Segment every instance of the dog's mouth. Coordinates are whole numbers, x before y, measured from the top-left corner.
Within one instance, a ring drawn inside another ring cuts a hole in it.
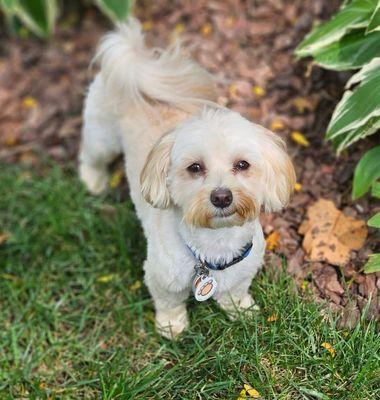
[[[234,209],[227,209],[225,210],[221,210],[214,214],[213,218],[222,219],[226,219],[233,216],[236,212],[236,210]]]

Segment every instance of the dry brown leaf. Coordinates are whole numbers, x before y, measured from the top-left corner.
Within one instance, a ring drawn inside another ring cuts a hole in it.
[[[266,238],[266,242],[267,248],[269,251],[273,250],[277,247],[278,247],[280,239],[280,234],[278,231],[274,231]]]
[[[11,236],[9,232],[8,234],[7,232],[5,233],[0,233],[0,245],[6,242],[10,237]]]
[[[299,233],[305,235],[302,245],[312,261],[326,261],[334,265],[343,265],[348,262],[351,250],[359,250],[363,245],[367,235],[367,230],[365,221],[355,219],[344,214],[336,208],[333,202],[325,199],[321,199],[308,208],[307,215],[308,219],[303,222],[299,229]]]

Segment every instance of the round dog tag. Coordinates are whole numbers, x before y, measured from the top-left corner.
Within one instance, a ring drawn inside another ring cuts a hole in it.
[[[196,275],[193,282],[193,292],[196,300],[199,301],[204,301],[210,298],[215,292],[217,287],[217,283],[215,279],[211,276],[206,275],[202,274],[203,275]]]

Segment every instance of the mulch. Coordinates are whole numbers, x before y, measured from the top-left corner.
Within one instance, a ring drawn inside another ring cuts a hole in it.
[[[238,111],[250,119],[274,130],[286,140],[297,170],[297,180],[302,186],[296,193],[290,206],[282,213],[263,216],[265,234],[280,232],[280,242],[275,251],[267,251],[268,265],[280,265],[284,256],[288,261],[288,271],[296,280],[303,292],[312,294],[317,301],[327,301],[333,310],[341,312],[340,326],[353,326],[360,316],[362,309],[367,309],[367,317],[379,317],[380,274],[365,275],[361,272],[368,255],[379,249],[379,242],[374,230],[370,230],[366,244],[359,252],[353,252],[349,264],[340,268],[324,263],[310,262],[302,249],[302,236],[297,232],[308,207],[320,198],[332,199],[337,207],[348,215],[366,220],[378,206],[368,198],[353,202],[351,198],[351,185],[354,167],[368,146],[368,142],[358,144],[337,159],[330,145],[322,140],[331,114],[340,97],[349,74],[326,71],[314,66],[307,60],[297,61],[294,56],[294,49],[315,21],[325,19],[338,8],[340,1],[306,0],[287,1],[273,0],[239,1],[195,0],[191,1],[178,0],[156,2],[138,1],[135,13],[143,23],[150,45],[161,46],[179,37],[189,53],[216,77],[220,103]],[[112,25],[93,8],[81,8],[72,1],[65,10],[53,38],[48,43],[34,38],[10,38],[0,29],[0,162],[24,164],[36,170],[46,156],[63,164],[76,158],[82,121],[81,112],[86,88],[94,73],[88,67],[99,39]],[[294,130],[303,133],[310,143],[307,148],[290,139]]]

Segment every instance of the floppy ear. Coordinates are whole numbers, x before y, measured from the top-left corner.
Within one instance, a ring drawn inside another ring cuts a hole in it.
[[[155,145],[150,152],[141,173],[140,177],[141,191],[142,195],[146,201],[156,208],[168,208],[170,204],[170,196],[166,181],[170,163],[170,155],[175,139],[172,132],[163,136]]]
[[[263,204],[265,212],[270,212],[279,210],[287,205],[294,190],[294,186],[296,181],[295,170],[286,150],[286,145],[280,137],[268,130],[261,128],[264,134],[263,149],[262,183],[264,188],[263,197]]]

